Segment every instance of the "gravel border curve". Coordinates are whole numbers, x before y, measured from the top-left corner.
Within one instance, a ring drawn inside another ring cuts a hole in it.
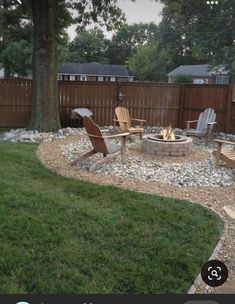
[[[67,158],[62,155],[61,146],[78,140],[78,136],[73,136],[63,139],[57,140],[47,143],[43,143],[39,145],[36,153],[38,158],[45,167],[63,176],[87,181],[99,184],[108,185],[112,185],[126,189],[168,197],[172,197],[180,199],[188,200],[191,202],[199,204],[209,209],[219,215],[224,224],[224,230],[210,258],[215,258],[219,259],[225,263],[229,270],[229,274],[228,281],[229,281],[235,278],[235,220],[229,217],[223,209],[223,205],[235,205],[235,186],[225,187],[184,187],[180,188],[175,186],[159,182],[133,180],[112,175],[99,174],[95,172],[90,173],[90,172],[79,169],[75,166],[71,167]],[[219,287],[215,288],[211,288],[202,281],[200,273],[187,293],[206,294],[210,294],[215,293]]]
[[[229,225],[227,219],[225,218],[218,212],[215,209],[211,208],[206,207],[208,206],[202,205],[206,208],[212,211],[218,215],[221,219],[222,220],[224,225],[224,229],[222,234],[220,238],[211,255],[208,260],[213,260],[218,258],[218,255],[222,247],[226,237],[228,234],[228,229]],[[199,293],[199,292],[201,288],[203,292],[203,287],[201,286],[205,285],[202,279],[201,274],[202,273],[199,273],[194,282],[188,291],[187,294],[192,294]],[[206,284],[205,288],[208,289],[210,288]]]

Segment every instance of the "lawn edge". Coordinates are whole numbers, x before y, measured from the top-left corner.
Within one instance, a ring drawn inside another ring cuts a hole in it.
[[[223,223],[223,230],[221,235],[211,255],[208,260],[208,261],[211,260],[216,259],[226,237],[226,236],[228,233],[229,224],[227,219],[221,214],[216,210],[212,209],[214,208],[209,208],[209,207],[202,204],[201,205],[205,208],[219,216]],[[201,271],[197,276],[195,280],[190,288],[187,293],[188,294],[195,294],[199,286],[202,284],[206,286],[206,287],[204,288],[209,289],[209,285],[208,287],[203,281],[201,275]],[[200,204],[196,202],[195,202],[191,202],[193,203]]]

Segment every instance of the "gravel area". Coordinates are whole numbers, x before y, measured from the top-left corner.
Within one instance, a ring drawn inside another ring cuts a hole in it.
[[[221,246],[214,256],[223,261],[227,266],[229,270],[229,282],[235,277],[235,220],[228,216],[223,207],[227,205],[235,206],[235,187],[234,182],[229,181],[230,186],[209,186],[204,185],[198,186],[180,186],[176,183],[163,183],[160,177],[158,180],[142,179],[136,179],[129,175],[124,175],[125,169],[121,168],[123,174],[113,174],[112,170],[106,171],[99,170],[91,173],[86,170],[88,164],[84,164],[71,167],[69,158],[74,159],[75,155],[83,154],[81,152],[86,150],[90,146],[84,147],[82,143],[86,142],[82,135],[78,136],[73,136],[63,139],[41,144],[37,151],[37,156],[45,166],[61,175],[78,179],[86,180],[91,182],[108,185],[114,185],[131,190],[188,200],[195,203],[198,203],[219,213],[225,224],[225,228],[220,240]],[[196,148],[190,157],[173,159],[165,158],[161,158],[143,155],[139,154],[139,143],[137,139],[128,145],[128,158],[139,158],[140,164],[143,160],[146,162],[160,162],[161,166],[157,167],[158,169],[166,166],[162,172],[166,171],[166,167],[172,169],[173,164],[181,164],[185,167],[189,162],[193,166],[207,158],[211,161],[211,152],[214,148],[214,144],[210,144],[205,148],[202,140],[196,140],[195,143]],[[211,288],[202,282],[197,285],[195,293],[203,294],[208,293],[215,293],[219,288]],[[232,176],[232,170],[223,167],[225,176]],[[72,152],[70,156],[66,151],[74,151],[74,145],[76,148],[76,153]]]
[[[120,157],[106,164],[96,171],[97,173],[108,174],[114,174],[120,177],[124,177],[134,179],[168,183],[175,186],[200,186],[204,187],[211,186],[220,186],[222,187],[234,185],[235,177],[233,170],[222,164],[218,169],[214,169],[214,158],[212,154],[213,147],[207,147],[203,146],[203,141],[197,139],[194,144],[195,147],[192,154],[187,157],[166,157],[163,159],[162,157],[148,156],[146,154],[140,153],[141,141],[136,137],[132,137],[132,141],[127,143],[127,160],[125,165],[122,165]],[[85,136],[81,136],[79,140],[61,146],[62,153],[70,161],[74,160],[80,155],[92,149],[89,139]],[[78,165],[78,167],[84,170],[88,170],[93,163],[102,158],[101,154],[100,154],[82,161]]]

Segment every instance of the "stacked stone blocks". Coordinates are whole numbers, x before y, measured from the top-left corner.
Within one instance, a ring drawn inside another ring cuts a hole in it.
[[[149,138],[147,138],[143,139],[142,144],[141,150],[142,152],[143,153],[161,156],[184,156],[188,155],[192,152],[192,148],[193,144],[192,140],[189,136],[184,138],[186,140],[182,141],[171,141],[173,142],[167,141],[163,141],[153,140]]]

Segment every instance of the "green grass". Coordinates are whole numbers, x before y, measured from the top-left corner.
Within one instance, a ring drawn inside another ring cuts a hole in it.
[[[127,191],[110,186],[102,186],[59,176],[43,167],[35,156],[36,145],[0,143],[0,293],[186,293],[200,270],[202,265],[209,257],[221,233],[223,225],[218,217],[200,206],[184,201]]]

